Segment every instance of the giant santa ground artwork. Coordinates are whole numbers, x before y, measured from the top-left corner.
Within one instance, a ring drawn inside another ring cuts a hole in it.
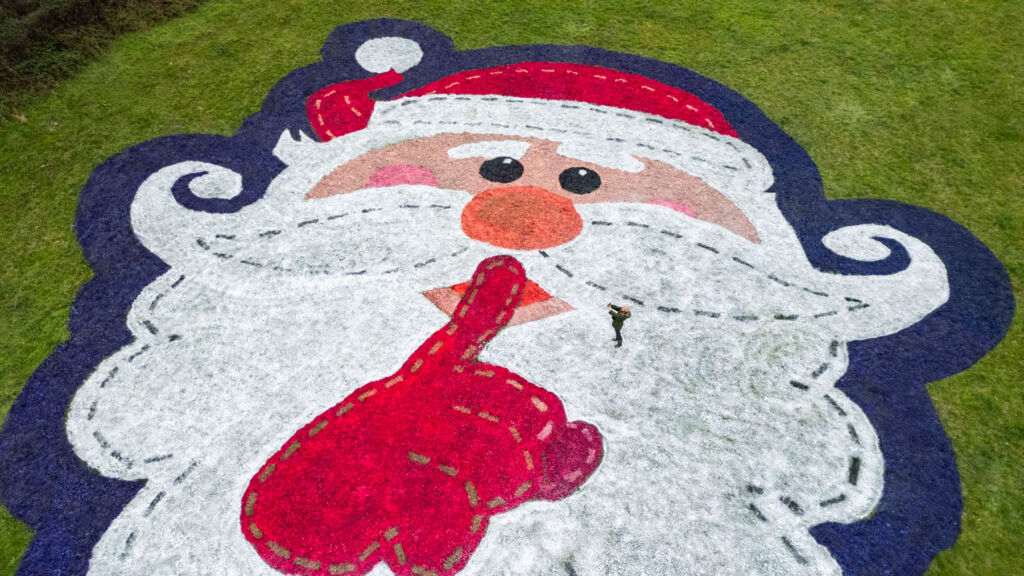
[[[960,350],[933,362],[931,378],[964,368],[1000,339],[1011,306],[999,264],[968,233],[920,210],[923,227],[906,221],[910,208],[826,210],[814,171],[797,146],[737,94],[674,66],[588,48],[530,47],[457,53],[446,38],[420,24],[375,20],[338,29],[324,48],[324,62],[290,74],[235,137],[178,137],[146,144],[100,167],[84,194],[79,232],[88,258],[109,264],[83,302],[72,346],[53,361],[82,367],[65,387],[67,440],[91,470],[74,471],[67,456],[26,456],[23,478],[37,477],[48,457],[70,469],[32,488],[7,473],[12,510],[32,510],[31,495],[108,477],[137,483],[82,490],[94,513],[61,511],[70,529],[62,571],[95,574],[814,574],[919,572],[952,535],[933,526],[926,546],[890,539],[873,518],[898,510],[897,531],[958,513],[959,498],[948,444],[919,384],[889,411],[913,416],[920,455],[907,455],[900,430],[870,382],[917,378],[894,361],[893,340],[923,329]],[[614,348],[605,307],[609,300],[632,305],[629,339]],[[997,279],[981,288],[963,283],[962,255],[916,236],[936,237],[957,235],[976,275]],[[24,563],[30,573],[63,541],[51,524],[40,521],[41,536]],[[988,298],[988,329],[970,328],[951,307]],[[919,506],[917,490],[929,491],[942,502]]]

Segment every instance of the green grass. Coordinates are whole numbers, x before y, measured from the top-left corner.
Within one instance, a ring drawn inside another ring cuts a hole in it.
[[[0,90],[0,123],[19,119],[21,106],[27,97],[44,92],[72,74],[105,50],[113,39],[129,31],[143,30],[195,9],[199,0],[77,0],[17,0],[0,6]]]
[[[78,191],[95,165],[125,147],[161,135],[186,132],[230,134],[258,107],[271,86],[287,72],[316,60],[324,37],[338,24],[380,16],[421,20],[450,35],[459,49],[526,43],[586,44],[674,62],[714,78],[750,98],[808,150],[820,169],[830,198],[881,197],[919,205],[956,218],[990,247],[1010,270],[1018,303],[1024,294],[1024,209],[1017,196],[1024,188],[1024,13],[1019,3],[853,3],[824,7],[795,4],[765,6],[739,1],[714,5],[642,4],[622,2],[492,3],[461,1],[343,3],[328,1],[246,1],[205,3],[197,12],[148,31],[121,37],[107,53],[45,97],[30,100],[21,110],[29,122],[0,126],[0,342],[0,419],[5,415],[23,383],[54,346],[67,337],[66,320],[75,291],[90,277],[71,229]],[[1024,340],[1019,312],[1008,336],[988,357],[966,373],[932,384],[929,389],[955,448],[964,488],[963,534],[954,549],[939,554],[929,575],[1024,575],[1024,388]],[[29,538],[27,531],[0,509],[0,574],[12,573]]]

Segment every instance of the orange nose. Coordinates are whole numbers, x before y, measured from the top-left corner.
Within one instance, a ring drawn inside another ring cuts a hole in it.
[[[462,211],[461,222],[463,230],[469,237],[503,248],[522,250],[544,249],[562,244],[576,237],[582,229],[583,222],[570,199],[552,193],[542,188],[529,186],[513,186],[490,189],[475,196]]]

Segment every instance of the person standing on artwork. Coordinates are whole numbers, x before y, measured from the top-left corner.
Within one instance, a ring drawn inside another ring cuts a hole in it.
[[[615,338],[612,339],[616,342],[616,347],[622,347],[622,339],[621,330],[626,319],[631,318],[630,306],[619,306],[609,303],[607,307],[612,318],[612,325],[615,331]]]

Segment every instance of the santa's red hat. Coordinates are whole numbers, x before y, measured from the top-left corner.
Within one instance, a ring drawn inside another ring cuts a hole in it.
[[[641,76],[603,67],[563,62],[526,62],[457,72],[387,101],[374,101],[369,93],[399,83],[403,77],[396,69],[403,71],[417,64],[422,53],[408,55],[419,48],[408,39],[390,39],[404,44],[397,48],[378,38],[367,42],[355,56],[366,69],[380,73],[373,77],[330,85],[314,93],[307,101],[307,113],[313,129],[322,141],[329,141],[360,130],[380,128],[395,135],[395,141],[446,133],[481,133],[536,137],[596,149],[614,149],[623,157],[640,156],[663,160],[698,176],[720,190],[736,187],[738,177],[742,188],[763,191],[771,184],[771,170],[763,156],[740,140],[736,132],[718,109],[687,91]]]

